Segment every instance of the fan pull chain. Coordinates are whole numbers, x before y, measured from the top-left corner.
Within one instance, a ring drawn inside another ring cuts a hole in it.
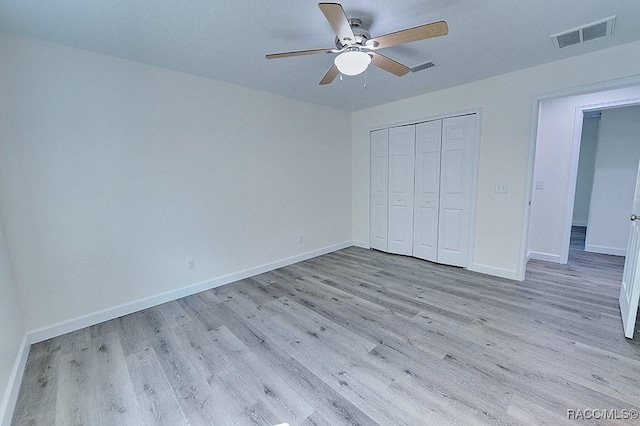
[[[364,76],[364,88],[367,88],[367,72],[365,69]]]
[[[343,75],[341,72],[340,77],[340,81],[343,81]]]

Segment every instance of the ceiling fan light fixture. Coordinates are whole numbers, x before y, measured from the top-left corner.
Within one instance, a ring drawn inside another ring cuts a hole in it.
[[[338,55],[334,60],[335,65],[342,74],[352,76],[358,75],[365,71],[371,62],[371,57],[366,53],[357,49],[348,50]]]
[[[320,85],[330,84],[338,74],[354,76],[365,72],[370,64],[397,76],[401,77],[413,70],[394,60],[376,52],[374,50],[441,36],[448,34],[448,24],[444,21],[439,21],[397,31],[372,38],[368,30],[362,26],[362,21],[356,18],[348,19],[342,6],[338,3],[320,2],[318,5],[336,35],[334,41],[336,48],[303,50],[265,55],[267,59],[272,59],[324,53],[338,53],[334,63],[321,80]]]

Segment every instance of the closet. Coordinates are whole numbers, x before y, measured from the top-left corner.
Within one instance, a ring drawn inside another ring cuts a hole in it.
[[[371,248],[391,253],[407,255],[439,263],[467,267],[472,240],[471,228],[476,142],[476,114],[466,115],[371,131]]]

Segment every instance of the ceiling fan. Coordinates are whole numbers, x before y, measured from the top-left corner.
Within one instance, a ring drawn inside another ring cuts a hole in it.
[[[335,48],[317,49],[278,53],[265,55],[267,59],[274,59],[323,53],[338,53],[332,66],[320,82],[320,86],[331,83],[339,73],[346,75],[357,75],[365,71],[370,63],[397,76],[402,76],[410,72],[410,68],[394,60],[376,52],[376,50],[400,44],[446,35],[449,27],[445,21],[439,21],[403,30],[372,38],[367,30],[361,26],[362,22],[356,18],[348,19],[341,5],[337,3],[318,3],[319,7],[336,33]]]

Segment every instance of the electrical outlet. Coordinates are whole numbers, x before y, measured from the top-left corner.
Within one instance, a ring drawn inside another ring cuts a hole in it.
[[[189,258],[188,260],[187,258],[186,264],[187,270],[194,270],[195,268],[195,263],[194,258]]]
[[[537,180],[536,181],[536,187],[535,185],[536,190],[543,190],[544,188],[544,181],[543,179],[539,179]]]
[[[299,235],[298,238],[298,243],[301,244],[304,242],[304,237],[303,235]]]

